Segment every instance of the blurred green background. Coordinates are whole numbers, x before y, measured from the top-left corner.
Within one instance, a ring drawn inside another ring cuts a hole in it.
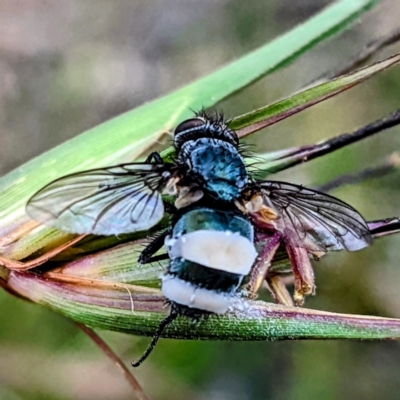
[[[33,0],[27,1],[1,0],[0,5],[0,174],[5,173],[38,154],[95,125],[202,76],[288,30],[322,8],[330,1],[291,0],[180,0],[58,1]],[[256,343],[186,342],[163,340],[149,359],[135,374],[149,395],[157,399],[235,400],[258,399],[398,399],[400,391],[400,345],[395,342],[352,342],[348,341]],[[66,399],[131,399],[132,394],[121,374],[70,321],[41,307],[26,303],[0,291],[0,399]],[[361,252],[332,254],[316,264],[317,296],[307,301],[307,307],[340,312],[376,315],[400,318],[400,268],[399,235],[379,240],[371,247]],[[400,108],[400,68],[394,68],[352,90],[253,136],[249,140],[259,152],[315,142],[355,128]],[[328,43],[324,42],[292,65],[218,105],[230,117],[249,111],[294,92],[324,72],[344,64],[368,43],[395,28],[400,10],[400,3],[388,0],[376,8],[345,33]],[[275,177],[308,185],[323,183],[338,175],[378,164],[388,155],[400,148],[400,127]],[[369,220],[400,215],[400,171],[386,177],[337,190],[334,194],[353,205]],[[126,362],[136,359],[148,343],[148,339],[101,331],[102,336]],[[385,50],[378,58],[400,51],[398,43]]]

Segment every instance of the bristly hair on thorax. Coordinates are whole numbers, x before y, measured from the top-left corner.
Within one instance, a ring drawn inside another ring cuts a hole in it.
[[[233,119],[227,119],[222,111],[212,110],[206,110],[203,106],[199,111],[192,110],[196,117],[202,118],[206,120],[211,124],[219,125],[222,128],[221,132],[230,131],[230,132],[234,131],[237,136],[236,131],[230,128],[230,124]],[[255,145],[251,144],[242,142],[239,141],[237,148],[240,155],[246,160],[252,159],[254,161],[250,163],[246,163],[249,170],[250,175],[257,174],[259,173],[259,168],[256,166],[263,161],[262,158],[255,157],[253,149]]]
[[[206,110],[204,107],[197,111],[193,110],[192,110],[194,113],[196,117],[200,117],[205,119],[211,122],[222,126],[226,126],[226,128],[228,128],[230,120],[226,120],[224,113],[222,111],[212,110]]]
[[[194,111],[196,117],[198,117],[202,118],[207,121],[211,124],[220,126],[221,128],[221,132],[225,132],[226,131],[232,132],[233,131],[229,126],[231,120],[226,119],[224,114],[222,111],[212,110],[207,110],[204,108],[202,108],[198,111]],[[235,134],[237,133],[234,130]]]

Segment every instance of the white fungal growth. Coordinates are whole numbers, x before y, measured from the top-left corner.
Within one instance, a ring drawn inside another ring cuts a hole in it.
[[[198,287],[190,283],[170,275],[163,276],[162,287],[162,292],[168,299],[179,304],[187,306],[190,308],[194,308],[219,314],[223,314],[227,312],[230,306],[230,301],[232,296],[228,294],[224,294]]]
[[[257,256],[257,253],[253,243],[248,239],[238,234],[228,231],[221,231],[199,230],[181,236],[177,238],[172,238],[168,237],[165,242],[170,257],[173,259],[180,257],[206,267],[242,275],[248,274]]]

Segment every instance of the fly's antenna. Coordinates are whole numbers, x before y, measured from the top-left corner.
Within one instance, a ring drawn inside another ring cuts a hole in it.
[[[152,340],[140,359],[137,361],[130,364],[135,368],[140,366],[143,362],[150,354],[156,345],[164,330],[164,329],[176,319],[178,315],[177,313],[171,313],[165,318],[161,321],[152,339]]]

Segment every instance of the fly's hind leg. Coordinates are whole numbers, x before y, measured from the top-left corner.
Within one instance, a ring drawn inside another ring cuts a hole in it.
[[[285,280],[287,277],[276,275],[266,276],[266,281],[267,287],[271,294],[274,300],[278,304],[282,304],[288,306],[294,306],[293,300],[287,288]]]

